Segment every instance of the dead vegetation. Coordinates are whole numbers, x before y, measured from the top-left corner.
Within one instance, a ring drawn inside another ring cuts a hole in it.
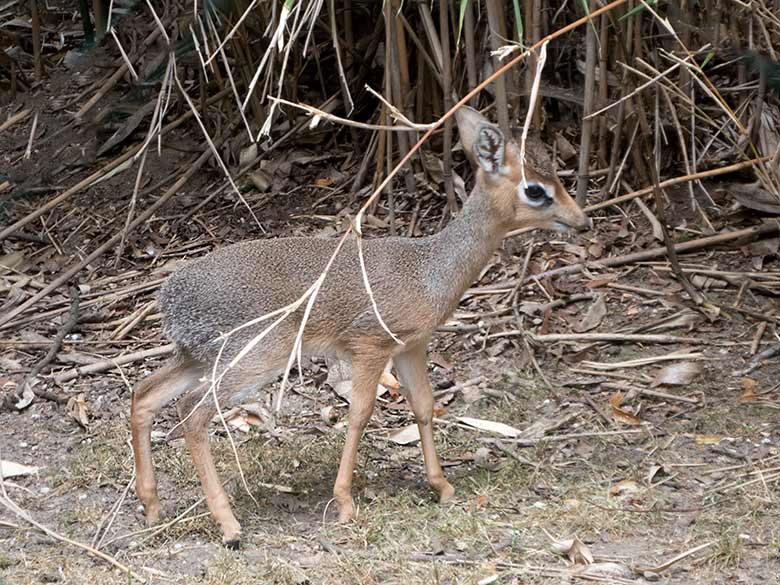
[[[561,581],[702,583],[771,582],[780,565],[778,424],[780,143],[778,90],[780,6],[776,0],[681,2],[437,2],[277,1],[206,4],[214,9],[198,13],[187,3],[95,4],[94,31],[84,26],[79,3],[30,3],[0,1],[0,299],[1,437],[0,582],[128,582],[127,572],[155,583],[548,583]],[[590,210],[596,230],[574,239],[541,233],[511,236],[437,336],[433,353],[438,447],[458,499],[444,506],[433,503],[423,483],[411,412],[393,388],[386,391],[361,449],[360,520],[347,526],[334,524],[329,492],[344,433],[345,383],[324,363],[308,362],[276,415],[268,394],[226,412],[252,498],[242,489],[230,444],[218,424],[216,456],[250,540],[239,555],[222,550],[170,416],[155,434],[166,523],[146,531],[130,487],[134,478],[127,442],[129,387],[172,348],[160,335],[154,292],[175,264],[236,240],[304,234],[339,238],[352,227],[360,209],[362,236],[423,235],[438,231],[460,207],[471,175],[449,121],[439,122],[452,105],[529,46],[536,49],[469,99],[505,128],[522,126],[542,43],[548,53],[530,126],[556,149],[559,174]]]

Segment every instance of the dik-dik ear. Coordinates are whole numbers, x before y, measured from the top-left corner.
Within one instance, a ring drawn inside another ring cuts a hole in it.
[[[461,141],[464,150],[472,164],[481,166],[487,173],[495,173],[503,166],[506,146],[503,134],[497,127],[492,124],[476,109],[463,105],[455,114]]]

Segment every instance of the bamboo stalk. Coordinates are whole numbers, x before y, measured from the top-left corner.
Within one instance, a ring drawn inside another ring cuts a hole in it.
[[[585,41],[586,47],[585,77],[584,100],[584,119],[582,125],[576,193],[576,201],[580,206],[584,206],[586,201],[589,179],[590,154],[593,129],[592,119],[586,117],[594,110],[595,83],[597,56],[595,25],[595,21],[591,17],[586,29],[586,37]],[[589,10],[592,2],[588,2]]]
[[[464,17],[463,31],[464,47],[467,77],[468,87],[471,88],[476,86],[477,82],[477,66],[475,42],[474,13],[472,6],[472,2],[466,2]],[[478,98],[476,96],[468,102],[471,107],[478,107]]]
[[[496,100],[496,111],[499,127],[506,136],[510,136],[510,130],[507,93],[507,84],[504,76],[499,76],[494,83],[494,89]],[[499,49],[501,45],[501,24],[503,16],[502,6],[499,0],[485,0],[488,17],[488,22],[490,30],[490,44],[491,50],[495,51]],[[492,57],[494,70],[499,70],[501,66],[500,62],[497,56]]]
[[[40,25],[40,17],[38,7],[38,0],[30,0],[31,20],[31,30],[33,46],[33,59],[36,77],[37,81],[42,81],[45,73],[41,55],[42,49],[42,43]]]
[[[443,101],[445,111],[450,109],[452,105],[451,90],[452,81],[449,24],[449,0],[440,0],[439,5],[440,16],[439,23],[439,32],[442,54]],[[443,148],[443,178],[448,205],[449,214],[455,213],[457,209],[457,203],[454,190],[452,174],[452,120],[448,119],[444,125]]]

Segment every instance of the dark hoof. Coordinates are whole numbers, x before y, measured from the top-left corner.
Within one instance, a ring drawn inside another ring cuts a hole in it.
[[[236,539],[225,541],[223,543],[226,549],[234,551],[238,551],[240,548],[240,539],[236,538]]]

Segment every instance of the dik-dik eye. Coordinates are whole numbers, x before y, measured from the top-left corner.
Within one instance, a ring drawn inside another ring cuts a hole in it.
[[[553,196],[543,185],[536,183],[529,183],[524,186],[520,185],[520,190],[527,203],[533,206],[537,206],[550,205],[553,201]]]

